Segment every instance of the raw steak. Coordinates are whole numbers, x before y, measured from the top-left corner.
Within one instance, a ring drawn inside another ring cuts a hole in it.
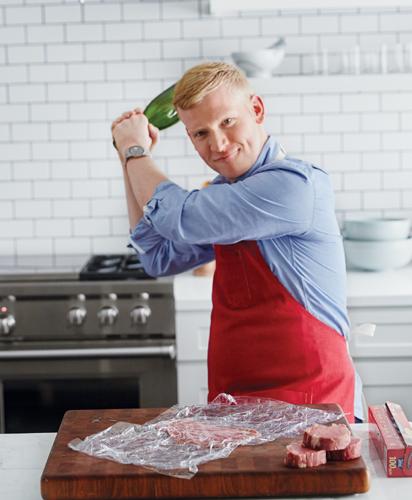
[[[327,451],[327,460],[349,460],[359,458],[361,455],[362,439],[351,437],[350,443],[344,450]]]
[[[304,433],[303,440],[303,445],[308,448],[319,450],[319,449],[328,451],[333,450],[343,450],[349,445],[351,436],[349,429],[343,424],[328,426],[315,424],[315,425],[307,428]]]
[[[326,451],[322,450],[313,450],[302,446],[302,443],[294,443],[286,446],[287,454],[284,460],[284,464],[289,467],[295,467],[302,468],[318,466],[318,465],[325,464],[327,460],[326,457]]]
[[[254,430],[246,428],[228,427],[209,424],[186,418],[181,420],[172,420],[164,424],[159,426],[159,429],[165,431],[175,440],[181,444],[185,444],[196,445],[208,448],[211,446],[218,447],[222,447],[234,444],[245,444],[255,438],[259,437],[260,433]]]

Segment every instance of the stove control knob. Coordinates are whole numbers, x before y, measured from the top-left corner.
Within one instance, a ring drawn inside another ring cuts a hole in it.
[[[69,309],[66,314],[66,319],[69,325],[79,326],[83,324],[85,320],[86,314],[86,310],[82,308],[78,307],[74,307],[70,309]]]
[[[110,306],[106,306],[106,307],[101,308],[98,313],[98,318],[101,326],[108,325],[113,325],[116,321],[118,316],[118,312],[115,308]]]
[[[148,320],[151,315],[151,311],[149,307],[147,306],[135,306],[137,307],[133,308],[130,314],[133,324],[145,324],[149,321]]]
[[[6,335],[10,334],[14,327],[16,322],[14,316],[12,315],[8,315],[5,317],[1,317],[0,320],[0,335]]]

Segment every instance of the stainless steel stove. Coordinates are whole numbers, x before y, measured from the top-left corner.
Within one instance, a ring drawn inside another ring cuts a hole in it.
[[[40,422],[47,420],[47,413],[67,400],[66,409],[92,409],[98,404],[100,408],[127,407],[169,407],[177,402],[175,354],[175,339],[173,279],[148,277],[136,255],[110,255],[86,256],[75,256],[0,258],[0,432],[15,432],[42,431],[56,431],[55,427],[34,429],[26,422],[21,430],[14,423],[25,415],[36,414]],[[123,390],[124,400],[118,401]]]

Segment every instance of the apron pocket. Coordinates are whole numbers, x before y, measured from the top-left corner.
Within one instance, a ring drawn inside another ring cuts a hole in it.
[[[245,267],[241,249],[234,250],[221,250],[219,253],[219,259],[217,262],[217,266],[221,265],[218,282],[220,289],[220,293],[226,302],[229,308],[234,309],[245,309],[249,307],[251,300],[251,295]]]

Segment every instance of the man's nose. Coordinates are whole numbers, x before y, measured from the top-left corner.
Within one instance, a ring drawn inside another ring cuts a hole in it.
[[[219,152],[223,151],[228,143],[228,140],[226,136],[223,132],[219,131],[210,134],[210,146],[212,151]]]

